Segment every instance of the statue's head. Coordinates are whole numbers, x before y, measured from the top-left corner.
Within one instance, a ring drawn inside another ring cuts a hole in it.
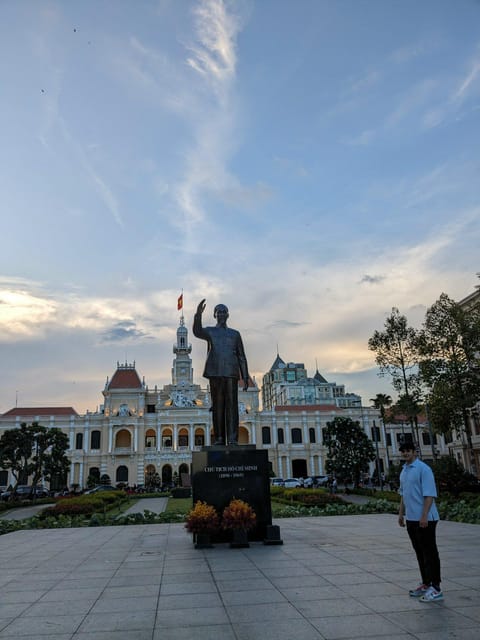
[[[216,318],[219,323],[226,322],[226,321],[229,316],[229,314],[227,306],[223,304],[219,304],[215,306],[214,311],[214,318]]]

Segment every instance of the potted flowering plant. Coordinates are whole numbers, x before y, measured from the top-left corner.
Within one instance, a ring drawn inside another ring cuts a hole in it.
[[[222,516],[222,528],[226,530],[231,530],[233,534],[233,540],[230,544],[231,547],[248,547],[248,531],[255,527],[256,523],[256,515],[252,507],[243,500],[234,498],[224,510]]]
[[[206,548],[211,547],[210,536],[219,529],[220,523],[218,514],[214,507],[202,501],[197,501],[192,509],[188,514],[186,519],[185,528],[194,535],[195,548]]]

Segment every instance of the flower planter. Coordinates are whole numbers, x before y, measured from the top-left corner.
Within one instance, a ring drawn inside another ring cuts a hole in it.
[[[211,537],[209,533],[197,533],[194,537],[194,543],[195,549],[200,549],[213,548],[211,541]]]
[[[233,529],[233,538],[230,544],[230,548],[247,548],[250,546],[248,540],[248,532],[243,529]]]

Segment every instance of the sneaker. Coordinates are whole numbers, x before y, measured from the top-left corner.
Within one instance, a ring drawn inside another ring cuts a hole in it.
[[[428,589],[428,585],[422,584],[420,584],[417,588],[410,590],[409,591],[409,596],[411,597],[418,598],[422,596],[426,593]]]
[[[424,594],[420,597],[420,601],[428,603],[428,602],[443,601],[443,594],[442,590],[438,591],[431,585]]]

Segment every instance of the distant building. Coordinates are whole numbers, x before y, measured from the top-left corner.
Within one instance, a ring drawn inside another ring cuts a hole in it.
[[[345,393],[345,386],[329,382],[317,370],[313,378],[307,377],[307,372],[303,363],[284,362],[278,354],[268,373],[263,376],[262,391],[262,409],[271,410],[278,406],[294,406],[333,405],[339,408],[361,407],[362,401],[360,396],[352,393]]]

